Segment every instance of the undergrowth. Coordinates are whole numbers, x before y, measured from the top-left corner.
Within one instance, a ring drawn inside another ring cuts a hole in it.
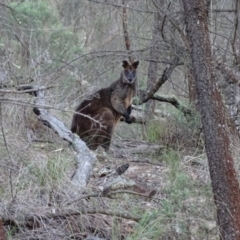
[[[151,211],[145,212],[139,225],[134,230],[134,234],[129,235],[127,239],[130,240],[146,239],[150,240],[169,239],[217,239],[217,231],[215,223],[214,214],[215,209],[212,198],[210,183],[202,184],[198,181],[192,179],[186,170],[184,165],[182,163],[179,153],[172,149],[166,151],[163,156],[163,160],[167,167],[168,171],[168,178],[166,179],[167,183],[164,189],[162,189],[162,200],[160,206]]]
[[[173,110],[171,114],[170,113],[168,117],[161,120],[153,120],[148,122],[147,129],[147,136],[149,141],[153,143],[158,142],[167,146],[172,147],[177,146],[183,148],[190,148],[203,147],[202,145],[203,143],[200,137],[201,129],[200,117],[196,112],[194,116],[189,117],[185,117],[181,112]]]

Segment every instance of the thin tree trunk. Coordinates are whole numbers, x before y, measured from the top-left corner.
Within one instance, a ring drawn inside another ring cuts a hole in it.
[[[155,13],[154,18],[154,24],[152,32],[152,39],[150,53],[150,59],[148,68],[148,72],[147,89],[149,89],[154,85],[156,84],[157,80],[158,63],[157,61],[159,58],[159,50],[161,35],[160,28],[162,21],[163,17],[162,19],[160,12],[159,11]],[[151,119],[154,113],[155,107],[155,101],[151,100],[150,100],[146,103],[145,108],[145,114],[146,120]],[[164,3],[164,1],[162,0],[158,0],[158,5],[162,7]]]
[[[162,17],[159,11],[155,13],[154,18],[154,22],[152,32],[152,37],[150,53],[150,59],[148,69],[147,89],[149,90],[150,88],[156,84],[157,80],[158,64],[157,60],[159,59],[159,49],[161,36],[160,27],[162,21]],[[149,120],[152,120],[154,116],[155,108],[156,104],[154,100],[148,99],[150,100],[146,102],[144,109],[144,120],[145,124],[142,125],[142,133],[145,139],[147,139],[147,129]],[[162,7],[165,1],[161,0],[157,0],[158,5]]]
[[[239,185],[234,167],[234,162],[231,155],[230,138],[227,119],[229,116],[223,103],[222,97],[216,85],[216,80],[214,74],[214,69],[208,30],[206,8],[204,0],[183,0],[185,16],[187,35],[190,44],[193,73],[196,84],[196,91],[202,120],[205,144],[208,160],[214,198],[217,210],[217,221],[219,226],[221,239],[228,240],[240,240],[240,192]]]
[[[7,240],[5,232],[3,225],[3,223],[1,219],[0,220],[0,240]]]
[[[129,59],[130,63],[133,63],[134,59],[133,58],[130,54],[129,51],[131,50],[131,46],[130,41],[128,29],[127,16],[127,11],[126,4],[125,0],[122,0],[123,10],[122,25],[123,23],[124,42],[125,40],[126,49],[128,52]]]

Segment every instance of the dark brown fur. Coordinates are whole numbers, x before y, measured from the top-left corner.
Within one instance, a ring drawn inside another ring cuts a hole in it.
[[[131,66],[127,61],[123,61],[123,67],[124,69],[119,79],[111,84],[109,87],[101,89],[93,94],[90,98],[85,100],[77,107],[76,111],[84,115],[74,114],[72,122],[71,131],[78,134],[86,143],[90,149],[95,150],[98,146],[102,145],[107,152],[108,152],[111,141],[112,136],[115,128],[121,117],[124,116],[127,123],[131,123],[131,117],[130,117],[132,101],[135,93],[136,83],[136,70],[139,62],[134,62]],[[91,118],[96,120],[96,121],[89,119]],[[99,123],[95,122],[98,121]]]

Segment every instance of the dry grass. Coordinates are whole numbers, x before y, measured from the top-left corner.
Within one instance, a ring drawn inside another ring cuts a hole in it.
[[[130,166],[124,176],[157,191],[156,195],[152,199],[130,194],[119,194],[112,197],[96,197],[84,198],[69,205],[65,204],[83,195],[80,191],[71,184],[71,176],[74,171],[74,154],[71,148],[49,129],[42,125],[33,129],[32,124],[39,124],[29,108],[23,106],[5,105],[2,110],[4,133],[7,143],[7,150],[3,138],[1,133],[0,145],[1,163],[0,174],[0,213],[3,218],[13,220],[13,222],[5,222],[5,229],[9,239],[84,239],[87,235],[91,234],[108,239],[173,239],[172,236],[177,239],[186,239],[190,236],[194,239],[215,239],[217,232],[214,219],[214,208],[212,200],[209,178],[205,154],[198,151],[188,156],[180,149],[165,148],[161,152],[153,153],[144,152],[137,154],[126,154],[124,159],[115,159],[110,156],[107,160],[96,163],[94,174],[85,193],[95,193],[100,190],[101,182],[105,180],[98,177],[98,172],[103,168],[109,165],[113,169],[134,157],[144,161],[140,163],[130,162]],[[133,129],[130,134],[120,135],[114,139],[119,146],[124,145],[124,138],[132,138],[137,133],[140,137],[140,133]],[[133,216],[141,216],[142,220],[138,223],[132,219],[117,216],[125,211]],[[160,166],[143,162],[147,159],[160,164]],[[119,126],[125,128],[124,123]],[[66,114],[63,118],[69,118]],[[33,135],[29,138],[29,132]]]

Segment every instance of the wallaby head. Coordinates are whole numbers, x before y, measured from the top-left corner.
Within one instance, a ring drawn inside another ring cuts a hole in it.
[[[122,65],[124,69],[122,75],[122,80],[124,83],[131,84],[135,82],[136,78],[136,70],[139,64],[139,61],[135,61],[131,64],[128,63],[128,61],[124,60]]]

